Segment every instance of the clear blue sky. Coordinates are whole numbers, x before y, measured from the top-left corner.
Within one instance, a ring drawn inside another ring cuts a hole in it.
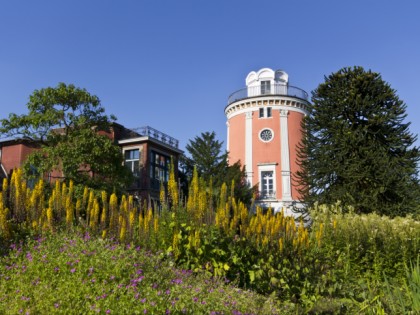
[[[343,67],[358,65],[377,72],[394,88],[407,105],[408,121],[412,122],[410,129],[414,134],[420,134],[420,17],[420,1],[353,0],[349,1],[281,1],[185,0],[113,1],[100,0],[44,1],[10,1],[0,0],[0,118],[6,118],[10,112],[25,114],[28,96],[36,89],[55,85],[59,82],[72,83],[98,96],[107,112],[117,116],[118,122],[128,127],[149,125],[180,140],[182,150],[189,140],[205,131],[215,131],[219,140],[226,142],[226,121],[224,110],[229,94],[245,86],[245,77],[251,71],[266,67],[285,70],[289,75],[289,83],[310,92],[329,74]]]

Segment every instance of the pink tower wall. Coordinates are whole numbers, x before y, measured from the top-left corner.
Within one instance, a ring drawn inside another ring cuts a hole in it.
[[[258,164],[263,163],[278,163],[275,167],[276,179],[276,197],[282,200],[282,181],[281,148],[281,141],[280,110],[272,108],[272,117],[268,118],[258,118],[258,111],[254,111],[252,117],[252,157],[253,163],[252,167],[253,173],[253,185],[257,185],[259,181]],[[292,188],[292,199],[297,201],[300,197],[295,179],[295,175],[299,168],[297,161],[297,147],[302,138],[301,126],[301,122],[304,116],[302,113],[289,110],[287,119],[288,123],[288,132],[289,154]],[[229,163],[233,164],[239,160],[243,166],[245,163],[245,132],[246,114],[242,113],[229,118]],[[270,142],[264,142],[259,139],[259,132],[265,128],[269,128],[273,130],[274,136]]]
[[[254,112],[253,119],[252,142],[253,140],[253,163],[254,185],[259,182],[258,164],[265,163],[278,163],[275,167],[276,181],[276,197],[280,199],[282,198],[282,192],[281,165],[280,163],[281,159],[280,132],[280,119],[279,110],[272,109],[272,117],[268,118],[258,118],[258,111]],[[260,131],[266,128],[273,130],[274,138],[269,142],[264,142],[259,139]]]
[[[302,138],[302,134],[301,123],[304,117],[304,115],[300,113],[292,111],[289,111],[288,124],[288,128],[289,138],[288,136],[289,143],[290,165],[291,172],[292,176],[291,175],[292,191],[292,199],[299,200],[301,196],[298,191],[298,187],[296,182],[295,177],[296,172],[300,169],[299,165],[297,163],[297,152],[298,146]]]
[[[245,163],[245,114],[241,114],[233,117],[229,120],[229,164],[231,165],[239,161],[243,167]]]

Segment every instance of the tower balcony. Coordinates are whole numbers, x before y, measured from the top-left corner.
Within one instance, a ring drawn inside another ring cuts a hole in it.
[[[263,200],[276,200],[276,191],[275,191],[269,190],[271,191],[258,191],[258,193],[256,197],[256,200],[260,201]]]
[[[285,96],[297,98],[308,102],[308,93],[302,89],[296,87],[283,84],[272,84],[267,86],[268,85],[249,86],[234,92],[229,96],[228,101],[228,105],[233,103],[244,99],[265,96]]]

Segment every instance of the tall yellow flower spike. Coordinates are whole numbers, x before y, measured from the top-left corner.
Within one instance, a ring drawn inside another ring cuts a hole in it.
[[[173,209],[177,209],[178,208],[179,200],[178,186],[175,177],[175,173],[174,169],[173,160],[171,160],[170,169],[169,179],[168,184],[168,192],[170,199],[172,203],[172,207]]]

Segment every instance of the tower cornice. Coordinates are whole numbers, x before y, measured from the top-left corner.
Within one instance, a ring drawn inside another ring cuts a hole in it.
[[[228,119],[238,114],[257,110],[261,107],[268,106],[273,107],[273,109],[287,110],[299,112],[306,115],[308,113],[307,108],[309,102],[296,98],[292,97],[282,96],[263,96],[259,97],[256,97],[244,99],[234,102],[225,107],[225,114]]]

